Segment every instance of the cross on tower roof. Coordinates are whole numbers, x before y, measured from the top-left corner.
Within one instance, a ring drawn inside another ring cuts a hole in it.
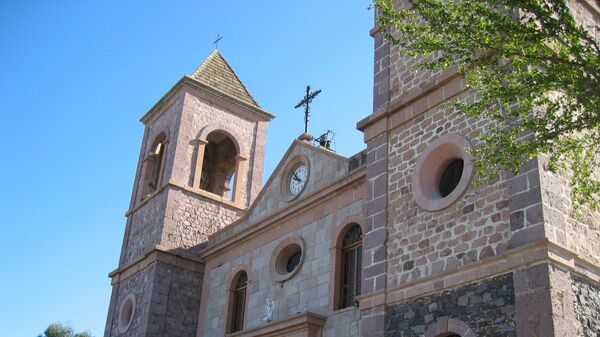
[[[217,34],[217,38],[216,39],[213,43],[215,45],[215,49],[218,49],[219,40],[220,41],[223,37],[219,35],[221,34]]]
[[[310,115],[310,104],[315,97],[322,91],[318,90],[311,93],[310,90],[310,86],[307,85],[306,90],[306,94],[304,98],[295,106],[296,109],[301,107],[304,106],[305,108],[305,133],[309,132],[308,131],[309,117],[310,119],[309,113]]]

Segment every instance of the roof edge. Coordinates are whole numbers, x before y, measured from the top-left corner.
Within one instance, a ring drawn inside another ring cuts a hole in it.
[[[212,96],[226,100],[238,107],[250,112],[257,116],[262,121],[269,121],[275,118],[275,115],[259,107],[254,106],[214,88],[208,86],[189,76],[185,75],[162,96],[140,119],[142,123],[146,124],[155,114],[158,111],[182,88],[187,84],[194,88],[199,90],[202,92]]]

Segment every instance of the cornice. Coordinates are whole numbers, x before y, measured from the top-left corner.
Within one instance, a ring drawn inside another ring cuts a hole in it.
[[[596,283],[600,282],[600,267],[580,257],[569,249],[545,239],[527,245],[509,250],[498,256],[492,257],[466,266],[459,269],[444,272],[400,285],[382,290],[357,296],[361,311],[392,303],[398,303],[444,290],[457,287],[481,280],[490,278],[539,264],[546,263],[558,266],[583,278]]]
[[[230,246],[235,245],[248,240],[257,235],[268,230],[273,226],[277,225],[279,221],[295,216],[298,213],[305,212],[310,209],[327,201],[334,198],[348,188],[352,188],[364,182],[366,175],[366,167],[362,167],[339,179],[335,182],[315,192],[285,209],[259,221],[250,225],[249,227],[242,231],[222,240],[215,242],[209,242],[209,246],[205,250],[200,253],[200,257],[204,260],[216,254]],[[226,228],[237,225],[241,225],[248,219],[245,217],[236,222],[224,228]]]
[[[198,258],[182,253],[176,253],[172,252],[167,248],[160,245],[155,245],[147,250],[135,259],[124,264],[107,275],[112,279],[111,284],[113,285],[127,279],[157,262],[161,262],[179,267],[193,272],[202,273],[204,272],[204,265]]]
[[[172,98],[177,95],[179,91],[187,85],[203,93],[216,98],[224,100],[243,110],[252,114],[259,121],[271,121],[276,116],[266,111],[247,103],[235,97],[229,95],[217,89],[208,86],[188,76],[183,76],[151,109],[139,120],[143,123],[146,124],[150,123],[157,113],[163,110],[163,109]]]

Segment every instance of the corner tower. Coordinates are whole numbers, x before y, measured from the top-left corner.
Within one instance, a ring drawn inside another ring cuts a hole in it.
[[[120,259],[118,268],[110,274],[113,288],[104,336],[164,336],[162,335],[195,337],[204,267],[196,257],[211,234],[243,216],[261,188],[268,123],[274,116],[261,108],[220,53],[216,49],[191,76],[183,76],[142,118],[145,128],[130,206],[126,214],[127,221]]]

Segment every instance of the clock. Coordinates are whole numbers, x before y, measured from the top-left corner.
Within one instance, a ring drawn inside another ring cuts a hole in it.
[[[307,165],[301,164],[292,171],[289,180],[289,190],[292,195],[298,195],[302,191],[304,187],[308,177],[309,171]]]

